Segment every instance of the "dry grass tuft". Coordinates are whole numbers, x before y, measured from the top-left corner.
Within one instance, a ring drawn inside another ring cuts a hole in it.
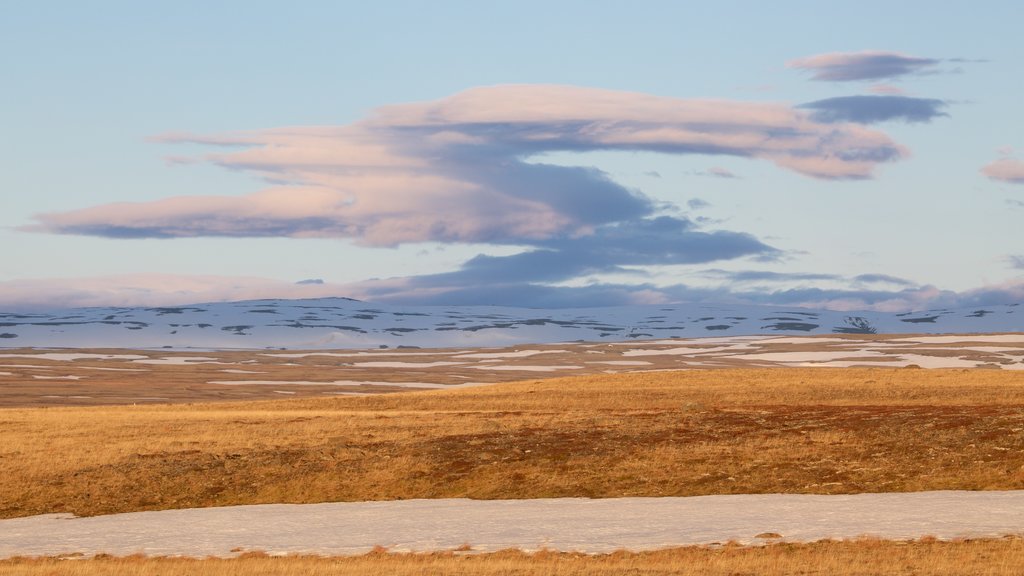
[[[908,576],[934,575],[1015,576],[1024,573],[1024,541],[1017,539],[897,542],[873,540],[845,542],[825,541],[808,544],[777,543],[759,547],[724,546],[718,548],[690,547],[642,553],[618,552],[601,556],[544,551],[532,554],[512,550],[485,554],[438,553],[430,554],[394,554],[378,551],[356,557],[275,557],[250,552],[237,559],[188,559],[128,557],[69,561],[57,559],[14,559],[0,562],[0,576],[181,576],[199,574],[211,576],[334,576],[380,574],[400,576],[424,575],[537,576],[683,575],[730,576],[746,575],[859,576],[877,575]]]

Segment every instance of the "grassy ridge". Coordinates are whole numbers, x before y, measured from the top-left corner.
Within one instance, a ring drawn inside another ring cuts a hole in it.
[[[1024,373],[978,370],[835,369],[768,369],[645,373],[553,379],[448,391],[404,393],[383,396],[220,404],[0,410],[0,518],[64,511],[84,515],[143,510],[257,503],[343,501],[446,497],[499,498],[654,496],[738,493],[836,493],[949,489],[1024,489]]]

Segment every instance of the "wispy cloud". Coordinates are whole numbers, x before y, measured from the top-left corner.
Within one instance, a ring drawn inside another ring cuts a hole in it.
[[[712,166],[707,169],[706,172],[708,175],[720,178],[726,178],[728,179],[737,178],[736,174],[730,170],[726,168],[717,166]]]
[[[762,270],[746,270],[736,271],[717,269],[709,269],[699,272],[700,276],[741,284],[772,282],[781,282],[829,280],[837,280],[842,277],[834,274],[812,273],[793,273]]]
[[[859,289],[870,286],[886,285],[904,288],[918,286],[913,281],[890,275],[875,273],[863,274],[850,277],[838,274],[822,273],[780,272],[765,270],[738,270],[708,269],[695,273],[703,277],[727,282],[731,285],[787,285],[827,282],[836,282],[848,286],[853,286]]]
[[[867,91],[874,94],[885,95],[905,95],[905,92],[902,88],[888,84],[876,84],[868,87]]]
[[[940,100],[891,95],[858,95],[824,99],[803,104],[797,107],[814,111],[812,116],[816,121],[828,123],[841,122],[853,122],[861,124],[872,124],[887,121],[902,121],[908,123],[926,123],[938,117],[949,117],[943,110],[949,105],[944,101]]]
[[[942,62],[937,59],[916,57],[890,51],[863,51],[861,52],[841,52],[821,54],[793,60],[787,63],[787,67],[812,72],[811,80],[839,82],[888,79],[898,78],[905,75],[931,71]]]
[[[1010,266],[1015,269],[1024,270],[1024,255],[1009,255],[1006,259]]]
[[[1024,184],[1024,161],[1013,158],[1001,158],[983,167],[980,171],[987,177],[994,180],[1015,184]]]
[[[539,243],[539,249],[506,256],[479,255],[465,263],[459,271],[409,278],[409,284],[420,287],[469,286],[530,282],[559,282],[587,275],[627,271],[625,267],[704,263],[750,256],[777,257],[781,252],[744,233],[724,231],[705,232],[698,230],[695,224],[684,218],[662,216],[657,218],[602,226],[591,235],[550,239]]]
[[[853,282],[862,283],[881,283],[902,286],[915,286],[915,283],[907,279],[890,275],[874,273],[875,274],[863,274],[852,277]]]
[[[777,104],[669,98],[636,93],[552,85],[506,85],[469,90],[441,100],[379,108],[366,120],[345,126],[289,128],[208,136],[168,135],[163,140],[224,146],[224,151],[203,156],[201,160],[261,176],[274,186],[246,196],[182,196],[150,202],[122,203],[41,215],[31,230],[118,238],[218,236],[250,237],[271,236],[350,238],[363,245],[386,246],[423,241],[527,244],[554,237],[589,234],[602,225],[653,217],[657,208],[647,196],[619,185],[598,169],[528,162],[530,158],[551,151],[641,150],[673,154],[715,154],[762,159],[812,177],[828,179],[869,178],[877,165],[904,157],[907,152],[884,133],[848,124],[836,125],[815,121],[808,112]]]

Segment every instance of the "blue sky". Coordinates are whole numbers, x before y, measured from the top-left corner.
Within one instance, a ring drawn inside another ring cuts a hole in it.
[[[0,95],[0,241],[7,248],[0,274],[0,307],[78,304],[149,304],[252,297],[337,295],[406,303],[482,303],[546,306],[685,301],[735,301],[894,309],[1024,300],[1024,150],[1019,2],[978,2],[939,7],[933,3],[587,2],[376,2],[180,2],[158,5],[123,2],[12,2],[0,20],[0,60],[6,81]]]

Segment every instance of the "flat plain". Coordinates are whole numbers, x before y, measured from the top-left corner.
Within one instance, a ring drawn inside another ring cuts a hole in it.
[[[0,407],[148,404],[225,401],[377,394],[420,389],[460,387],[563,376],[744,368],[861,367],[983,368],[1010,371],[1024,370],[1024,334],[987,334],[983,335],[906,335],[744,336],[692,339],[643,340],[617,343],[569,343],[476,349],[432,349],[188,351],[156,349],[7,349],[0,352]]]
[[[34,374],[68,375],[100,373],[111,383],[89,388],[96,380],[34,380],[72,386],[80,401],[107,405],[42,407],[4,385],[7,404],[29,407],[0,409],[0,518],[63,512],[84,516],[134,511],[266,503],[298,503],[462,497],[483,499],[793,493],[828,494],[938,490],[1024,490],[1024,370],[800,367],[736,368],[741,362],[795,361],[792,354],[812,352],[802,338],[735,352],[733,368],[695,366],[693,350],[683,356],[679,343],[577,349],[575,360],[560,346],[478,351],[402,351],[421,355],[383,359],[355,356],[356,362],[381,362],[370,366],[337,365],[338,355],[265,356],[251,352],[189,354],[201,358],[146,365],[130,362],[171,358],[181,353],[110,351],[75,352],[142,358],[3,359],[6,364],[41,366]],[[785,574],[964,573],[1018,574],[1024,567],[1019,539],[980,542],[860,542],[770,545],[764,548],[680,549],[655,553],[592,556],[546,553],[375,555],[345,559],[247,557],[202,564],[203,573],[245,574],[282,573],[339,574],[378,571],[417,573],[544,574],[660,573]],[[247,370],[267,370],[283,381],[336,381],[338,371],[361,369],[374,381],[421,379],[449,388],[463,371],[476,370],[470,361],[497,360],[506,365],[586,366],[591,374],[567,377],[554,370],[504,384],[409,391],[398,386],[337,395],[339,385],[219,385],[252,394],[224,397],[205,391],[210,378],[255,378]],[[197,568],[187,560],[99,559],[85,562],[7,560],[0,562],[0,574],[189,573]],[[181,391],[176,404],[128,403],[137,373],[109,369],[146,369],[151,386]],[[932,358],[987,355],[996,347],[1012,358],[1017,344],[970,344],[979,350],[953,350],[950,343],[929,342]],[[458,354],[464,364],[435,365],[413,376],[402,363],[437,363]],[[119,382],[122,397],[100,393]],[[886,571],[890,558],[904,558],[905,563]],[[678,361],[694,364],[685,370],[670,370]],[[722,344],[697,345],[699,355]],[[888,345],[907,354],[906,342]],[[61,353],[29,350],[11,354]]]
[[[280,502],[314,502],[456,497],[484,499],[562,497],[667,496],[781,492],[819,494],[958,489],[1024,489],[1024,372],[987,370],[841,369],[804,368],[657,372],[546,379],[451,390],[409,392],[381,395],[179,405],[7,409],[0,412],[0,477],[0,518],[59,512],[90,515],[143,510]]]

